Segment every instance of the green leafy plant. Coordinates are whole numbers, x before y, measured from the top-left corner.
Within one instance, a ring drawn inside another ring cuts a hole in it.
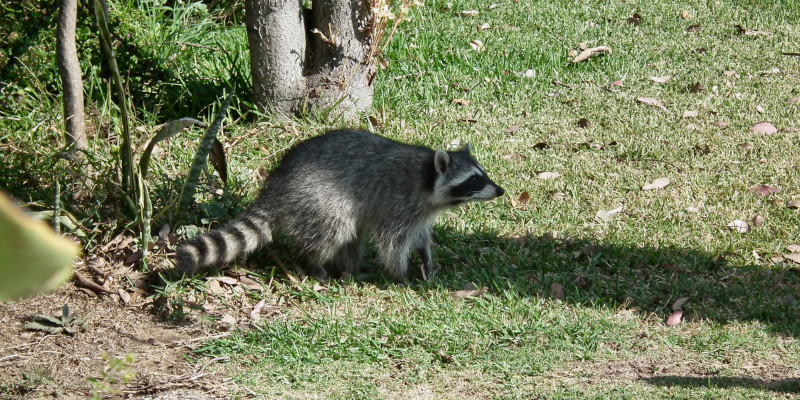
[[[121,384],[126,384],[133,380],[136,376],[135,372],[131,370],[135,361],[134,355],[129,353],[125,354],[124,358],[118,358],[110,355],[105,351],[101,357],[106,363],[100,372],[100,378],[89,378],[88,381],[94,386],[93,399],[102,399],[107,395],[114,396],[119,395],[120,391],[117,387]]]
[[[62,308],[62,314],[60,317],[44,315],[35,315],[31,317],[31,322],[26,323],[22,328],[26,330],[41,331],[51,334],[58,334],[62,333],[70,335],[74,335],[80,331],[86,330],[86,321],[77,314],[71,314],[68,305],[64,304]]]
[[[120,162],[122,173],[121,191],[129,210],[134,213],[140,230],[141,268],[147,270],[147,254],[151,237],[151,226],[153,222],[153,213],[149,190],[146,181],[152,151],[155,145],[176,135],[190,125],[207,126],[202,122],[192,118],[182,118],[166,123],[148,143],[137,166],[133,160],[134,156],[130,137],[128,101],[123,88],[123,82],[111,44],[105,5],[104,0],[94,0],[95,14],[99,28],[101,44],[111,70],[119,108],[121,113],[123,138],[120,151],[121,155]],[[162,222],[167,220],[168,211],[173,211],[175,218],[179,221],[187,208],[194,194],[197,183],[215,143],[220,144],[215,138],[227,114],[236,87],[235,83],[217,113],[215,120],[207,129],[197,150],[192,167],[179,196],[162,209],[156,220]]]

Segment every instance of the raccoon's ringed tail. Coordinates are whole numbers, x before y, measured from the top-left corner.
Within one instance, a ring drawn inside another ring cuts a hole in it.
[[[192,239],[178,247],[177,254],[177,271],[192,274],[205,269],[230,263],[238,257],[245,255],[255,250],[259,247],[272,241],[271,231],[266,217],[261,210],[247,213],[225,225],[220,229]]]

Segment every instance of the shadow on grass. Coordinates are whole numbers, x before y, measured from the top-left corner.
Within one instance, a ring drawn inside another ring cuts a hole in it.
[[[644,379],[644,381],[653,385],[670,387],[701,388],[721,388],[726,389],[739,388],[765,390],[787,393],[800,393],[800,379],[788,379],[769,381],[744,377],[693,377],[671,376],[662,376]]]
[[[489,234],[465,235],[439,230],[437,234],[438,243],[435,252],[442,271],[432,284],[459,291],[466,281],[488,286],[493,291],[513,290],[524,296],[550,296],[551,284],[563,285],[566,301],[591,306],[623,307],[667,317],[675,300],[682,297],[690,297],[683,308],[685,320],[709,320],[722,324],[738,321],[758,321],[776,333],[800,337],[800,300],[795,298],[800,282],[800,269],[786,262],[769,266],[753,265],[730,254],[711,254],[689,248],[664,247],[660,248],[644,247],[581,238],[549,239],[530,237],[511,239]]]

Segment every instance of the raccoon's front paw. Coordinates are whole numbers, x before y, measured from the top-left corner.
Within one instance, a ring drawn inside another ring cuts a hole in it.
[[[427,282],[428,281],[432,280],[434,276],[441,268],[435,268],[435,270],[431,264],[429,264],[424,263],[420,265],[420,271],[422,276],[422,280]]]

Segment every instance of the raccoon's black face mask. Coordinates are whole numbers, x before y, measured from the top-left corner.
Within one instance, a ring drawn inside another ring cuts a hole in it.
[[[469,144],[463,149],[456,152],[447,152],[440,150],[436,152],[434,162],[437,175],[434,191],[440,193],[446,197],[444,202],[451,205],[457,205],[471,201],[487,201],[503,195],[505,191],[492,181],[478,163],[471,157]]]

